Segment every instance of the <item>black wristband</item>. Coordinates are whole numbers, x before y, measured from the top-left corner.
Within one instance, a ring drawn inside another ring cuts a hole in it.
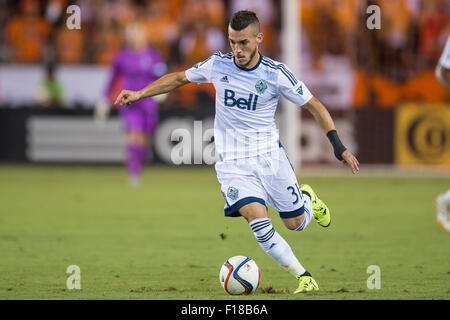
[[[334,150],[334,154],[338,160],[343,160],[342,155],[341,157],[342,153],[346,150],[346,148],[342,143],[340,140],[336,130],[329,130],[331,131],[327,132],[327,136],[329,140],[332,145]]]

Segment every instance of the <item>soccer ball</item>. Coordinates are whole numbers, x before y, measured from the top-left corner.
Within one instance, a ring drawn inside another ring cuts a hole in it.
[[[228,259],[221,267],[219,277],[221,283],[226,292],[231,295],[240,295],[242,294],[247,295],[253,293],[258,288],[260,281],[260,270],[255,261],[246,256],[235,256]]]

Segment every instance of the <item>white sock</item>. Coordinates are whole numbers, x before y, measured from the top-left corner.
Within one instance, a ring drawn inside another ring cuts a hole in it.
[[[304,229],[308,226],[312,219],[313,219],[314,215],[313,211],[310,197],[306,194],[304,192],[303,195],[305,199],[304,206],[305,206],[304,217],[303,223],[296,229],[293,229],[296,231],[300,231]]]
[[[269,218],[258,218],[250,222],[249,225],[262,249],[273,259],[284,268],[297,278],[306,271],[295,256],[287,242],[275,231]]]

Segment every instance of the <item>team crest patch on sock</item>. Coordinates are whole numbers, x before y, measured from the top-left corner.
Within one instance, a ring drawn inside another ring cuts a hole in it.
[[[239,190],[237,188],[230,186],[232,187],[229,187],[227,191],[227,195],[230,199],[235,200],[239,197],[238,196]]]
[[[267,89],[267,85],[265,81],[260,79],[260,81],[259,79],[255,85],[255,87],[257,91],[259,94],[263,94],[266,89]]]

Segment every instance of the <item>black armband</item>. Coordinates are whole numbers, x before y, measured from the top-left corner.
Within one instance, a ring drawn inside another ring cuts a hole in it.
[[[342,155],[342,154],[346,149],[346,148],[342,143],[340,140],[336,130],[329,130],[331,131],[327,132],[327,136],[329,140],[332,145],[334,150],[334,154],[338,160],[343,160]]]

